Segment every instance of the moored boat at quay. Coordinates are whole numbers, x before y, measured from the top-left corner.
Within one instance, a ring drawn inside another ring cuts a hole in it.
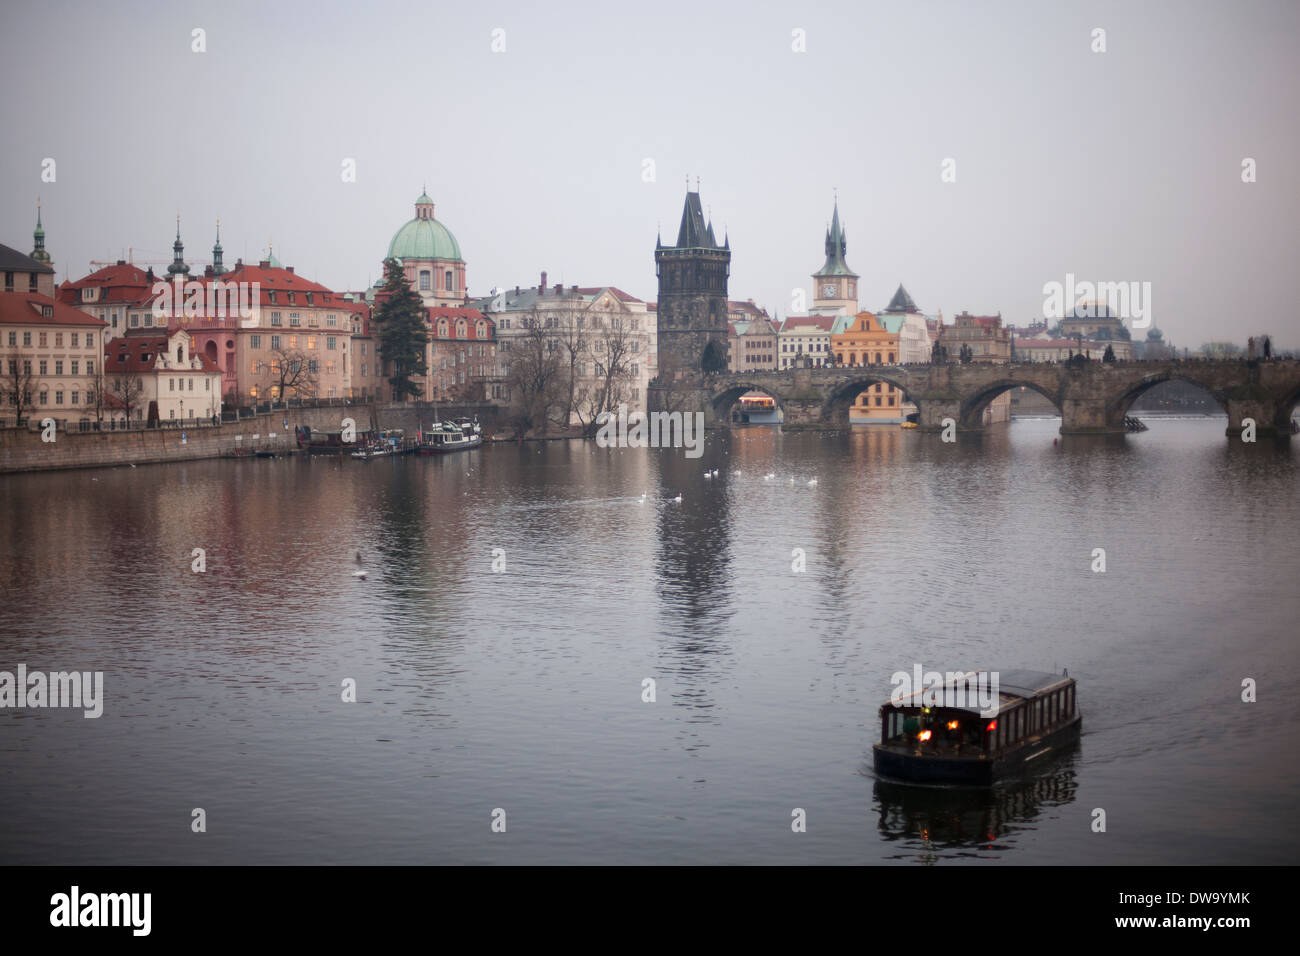
[[[873,746],[875,772],[879,778],[911,783],[988,786],[1069,748],[1081,737],[1081,718],[1076,699],[1076,682],[1065,673],[1019,670],[1003,672],[974,672],[958,675],[940,686],[918,690],[908,696],[888,701],[880,708],[881,741]],[[982,707],[973,688],[991,688],[996,696]]]
[[[482,437],[479,431],[467,433],[458,424],[451,422],[436,422],[427,429],[421,429],[417,449],[420,455],[442,454],[471,449],[482,445]]]

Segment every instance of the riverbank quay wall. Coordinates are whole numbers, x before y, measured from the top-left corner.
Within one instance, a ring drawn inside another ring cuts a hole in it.
[[[440,418],[477,417],[486,432],[497,426],[500,407],[486,403],[442,404],[411,403],[314,406],[276,408],[215,426],[196,422],[180,427],[143,428],[126,431],[53,431],[53,441],[45,441],[41,428],[0,428],[0,474],[25,472],[151,464],[216,458],[243,453],[270,452],[289,455],[298,452],[294,429],[304,425],[315,431],[341,431],[345,419],[351,418],[359,434],[374,429],[402,428],[409,437]]]

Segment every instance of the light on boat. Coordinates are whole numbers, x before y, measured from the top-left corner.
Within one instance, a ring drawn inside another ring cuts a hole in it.
[[[954,720],[947,723],[947,730],[956,730],[958,727],[958,721]]]
[[[918,740],[923,742],[931,739],[931,731],[927,730],[921,732],[918,736]]]
[[[996,730],[997,724],[996,719],[989,723],[986,729],[989,732]]]

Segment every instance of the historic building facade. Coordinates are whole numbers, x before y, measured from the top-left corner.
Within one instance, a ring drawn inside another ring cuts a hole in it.
[[[467,361],[480,363],[485,369],[486,398],[508,400],[507,378],[513,353],[528,336],[540,332],[547,342],[547,349],[556,353],[567,377],[568,368],[573,368],[575,407],[595,396],[608,372],[618,382],[615,390],[631,411],[645,410],[647,384],[654,376],[654,313],[647,303],[613,286],[551,285],[544,270],[537,286],[526,288],[516,286],[473,301],[469,305],[488,318],[495,338],[495,351],[489,356],[470,357]],[[591,418],[578,406],[570,410],[571,424]]]
[[[0,392],[4,400],[0,413],[6,424],[14,424],[19,417],[26,419],[49,417],[72,422],[94,419],[93,410],[100,387],[104,322],[36,291],[0,291]],[[13,266],[15,274],[22,263],[7,259],[3,264]],[[0,247],[0,256],[4,255],[6,247]]]
[[[836,318],[831,330],[831,348],[837,364],[849,367],[898,364],[898,335],[887,328],[875,314],[863,311],[853,316],[841,316]],[[869,424],[901,422],[904,417],[902,393],[892,385],[877,382],[861,392],[850,409],[850,420]]]

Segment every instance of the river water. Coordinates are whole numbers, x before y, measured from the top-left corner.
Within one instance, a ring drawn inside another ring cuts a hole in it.
[[[1151,431],[1118,439],[1057,439],[1058,420],[1023,420],[952,443],[886,426],[822,435],[755,427],[710,435],[700,460],[672,450],[604,449],[578,442],[494,446],[444,458],[359,462],[326,458],[208,462],[4,477],[0,669],[103,671],[104,716],[43,708],[0,711],[0,863],[1094,863],[1291,863],[1300,849],[1296,624],[1300,611],[1292,563],[1300,524],[1299,445],[1228,443],[1223,418],[1151,418]],[[1078,680],[1084,732],[1079,748],[1030,778],[987,794],[892,787],[873,779],[870,752],[892,672],[926,669],[1067,669]],[[1241,702],[1242,679],[1256,680],[1258,702]],[[794,808],[806,812],[807,832],[791,832]],[[1093,572],[1095,548],[1106,549],[1106,572]],[[192,832],[194,809],[202,808],[207,832]],[[1105,810],[1106,832],[1093,832],[1094,810]]]

